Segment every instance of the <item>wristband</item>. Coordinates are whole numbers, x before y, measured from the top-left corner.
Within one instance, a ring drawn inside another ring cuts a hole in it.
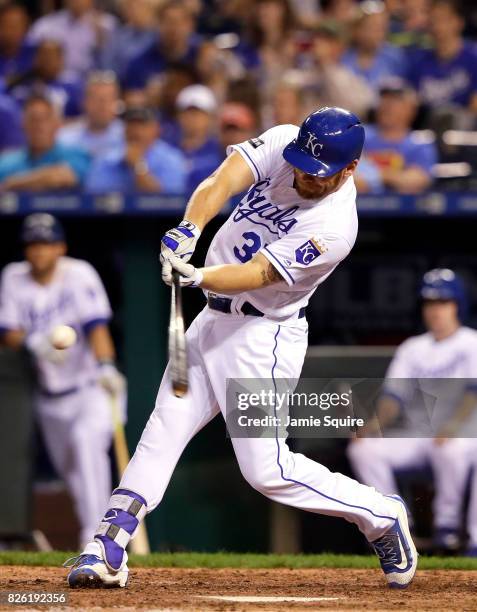
[[[201,230],[193,223],[185,219],[183,219],[179,225],[178,228],[184,228],[190,232],[191,232],[192,236],[196,238],[197,239],[199,238],[201,234]]]
[[[191,286],[193,287],[197,287],[199,288],[204,279],[204,275],[202,271],[198,269],[196,269],[195,275],[196,277],[193,285]]]

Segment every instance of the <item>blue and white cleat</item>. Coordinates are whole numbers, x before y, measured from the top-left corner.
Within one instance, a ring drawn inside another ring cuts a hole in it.
[[[397,496],[390,496],[399,503],[399,508],[398,515],[393,526],[381,537],[371,543],[379,559],[389,587],[394,588],[405,588],[411,583],[417,568],[418,554],[410,533],[406,506],[401,498]]]
[[[118,572],[112,572],[101,558],[95,555],[89,554],[82,554],[77,557],[69,558],[62,566],[71,568],[67,578],[68,583],[71,588],[98,588],[125,587],[128,580],[128,569],[125,564]]]

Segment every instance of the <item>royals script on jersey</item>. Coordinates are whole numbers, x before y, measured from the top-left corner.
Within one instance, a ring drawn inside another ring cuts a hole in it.
[[[293,167],[284,160],[282,153],[285,146],[298,135],[299,127],[292,125],[283,125],[272,128],[257,138],[229,147],[228,154],[235,150],[243,157],[253,173],[255,182],[214,238],[207,254],[206,266],[228,263],[245,263],[260,251],[277,269],[285,280],[271,286],[240,294],[238,301],[234,300],[235,309],[239,309],[242,302],[247,300],[272,319],[284,320],[297,313],[300,308],[307,305],[309,299],[319,284],[323,282],[349,253],[356,239],[358,226],[356,203],[356,190],[352,176],[335,192],[317,201],[302,199],[293,186],[294,180]]]
[[[97,364],[87,341],[88,330],[97,323],[109,321],[111,314],[111,310],[107,296],[98,274],[90,264],[84,261],[63,256],[58,262],[52,281],[46,285],[41,285],[34,280],[30,272],[30,266],[27,262],[13,263],[6,266],[2,273],[0,289],[0,330],[22,330],[29,334],[35,332],[48,333],[56,325],[65,324],[74,328],[78,335],[77,343],[67,350],[67,354],[63,363],[55,364],[45,360],[38,360],[36,364],[38,370],[40,387],[51,393],[58,393],[81,386],[97,378]]]

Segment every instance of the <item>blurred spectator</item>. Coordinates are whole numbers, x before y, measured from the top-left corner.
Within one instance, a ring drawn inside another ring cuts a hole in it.
[[[52,102],[46,97],[36,95],[26,101],[24,109],[24,127],[27,143],[25,147],[13,152],[0,154],[0,190],[17,190],[34,191],[66,189],[80,186],[89,167],[90,159],[87,153],[78,148],[69,148],[55,143],[56,134],[61,122],[60,114]]]
[[[198,50],[196,65],[197,74],[200,82],[212,89],[219,103],[223,103],[226,98],[230,81],[240,79],[245,76],[245,71],[242,64],[236,55],[229,50],[219,48],[213,41],[205,41]]]
[[[281,125],[289,123],[296,125],[300,125],[304,118],[305,112],[303,106],[303,100],[300,89],[282,82],[275,90],[273,98],[273,125]]]
[[[354,179],[358,193],[378,193],[384,190],[380,167],[373,161],[367,158],[365,154],[362,154],[359,163],[357,172],[355,172]]]
[[[246,106],[253,114],[255,118],[254,122],[258,122],[261,107],[263,103],[260,87],[253,78],[247,76],[236,81],[230,81],[228,89],[227,102],[237,102]]]
[[[434,49],[418,52],[412,61],[409,75],[409,79],[417,90],[423,103],[432,108],[438,108],[448,104],[452,104],[471,108],[477,112],[477,51],[475,43],[466,42],[462,36],[465,23],[457,2],[453,0],[435,0],[432,6],[430,18],[430,30],[434,44]]]
[[[190,194],[199,183],[215,171],[222,160],[222,154],[219,143],[214,133],[214,120],[217,109],[217,103],[212,91],[203,85],[191,85],[181,91],[177,99],[178,119],[181,130],[180,147],[187,161],[188,167],[188,175],[187,190]]]
[[[255,70],[258,82],[261,88],[262,96],[266,99],[270,97],[274,86],[281,78],[283,71],[293,66],[297,50],[294,38],[296,24],[294,16],[289,0],[255,0],[255,14],[246,40],[235,49],[237,53],[243,62],[246,68]]]
[[[313,107],[318,108],[324,106],[336,106],[345,108],[363,118],[364,118],[373,104],[375,96],[374,91],[364,76],[357,74],[349,67],[341,63],[346,47],[346,33],[342,25],[335,21],[323,21],[317,28],[314,35],[312,54],[314,61],[314,69],[312,74],[313,82]]]
[[[35,92],[42,91],[61,109],[64,116],[69,118],[79,115],[81,111],[80,107],[83,87],[79,78],[62,76],[64,71],[64,55],[62,47],[56,40],[44,40],[39,44],[35,54],[31,70],[11,80],[7,92],[14,97],[21,106]]]
[[[254,0],[207,0],[201,4],[205,5],[200,16],[199,27],[199,31],[205,34],[220,34],[224,33],[228,34],[233,33],[237,34],[241,33],[244,24],[250,17],[250,15],[253,10]]]
[[[119,86],[114,73],[110,71],[98,72],[91,73],[86,85],[84,104],[85,115],[82,119],[64,126],[58,133],[58,143],[69,146],[77,146],[87,151],[93,157],[104,156],[117,150],[124,145],[124,130],[122,121],[118,117],[120,107]]]
[[[148,192],[185,193],[186,189],[187,173],[186,162],[181,152],[165,142],[158,139],[159,128],[155,113],[152,109],[145,107],[131,107],[124,113],[126,144],[122,149],[96,159],[86,182],[86,190],[93,193],[121,192],[128,193],[137,191]]]
[[[400,16],[403,9],[403,4],[404,0],[383,0],[385,4],[386,8],[389,13],[391,20],[398,18]]]
[[[242,103],[234,102],[228,102],[222,106],[219,116],[219,138],[223,151],[224,158],[228,146],[242,142],[255,136],[256,128],[256,120],[253,112],[248,106]]]
[[[304,107],[304,103],[301,88],[285,81],[275,88],[271,106],[272,115],[267,123],[267,128],[277,125],[287,124],[300,125],[303,120],[306,113]]]
[[[16,103],[8,95],[0,94],[0,124],[2,127],[0,131],[0,152],[4,152],[9,149],[18,148],[24,144],[24,137],[21,120],[21,114]]]
[[[360,76],[366,79],[373,88],[377,90],[381,81],[390,76],[404,76],[406,69],[405,56],[402,50],[386,42],[389,31],[389,16],[383,3],[379,0],[367,0],[360,5],[359,15],[353,24],[352,33],[352,46],[345,54],[343,58],[344,65]]]
[[[182,89],[197,82],[197,75],[194,67],[184,63],[177,62],[170,64],[162,74],[155,77],[150,80],[146,89],[144,92],[126,92],[125,100],[128,105],[136,106],[136,103],[132,100],[132,96],[142,95],[143,100],[139,105],[144,104],[153,108],[157,109],[161,128],[161,138],[167,142],[176,146],[180,139],[180,129],[176,117],[176,103],[177,97]]]
[[[197,22],[202,11],[203,10],[204,0],[180,0],[186,5],[193,17],[196,22]],[[158,0],[158,4],[164,3],[164,0]]]
[[[429,137],[429,132],[419,133],[410,130],[417,108],[417,97],[401,80],[397,79],[382,88],[376,115],[376,127],[367,126],[364,153],[367,160],[380,170],[381,186],[377,185],[374,178],[366,184],[365,166],[358,166],[358,187],[360,191],[388,189],[400,193],[419,193],[428,188],[432,181],[432,167],[436,162],[437,154],[434,139]]]
[[[26,42],[25,39],[29,24],[28,14],[23,6],[14,2],[8,2],[0,6],[0,77],[4,79],[8,83],[11,78],[30,69],[32,63],[34,51],[34,46]]]
[[[344,25],[350,25],[356,17],[359,3],[355,0],[321,0],[321,7],[322,11],[321,15],[322,19],[330,19],[335,20]]]
[[[321,16],[320,13],[320,0],[290,0],[291,6],[294,13],[298,29],[312,29],[317,25]]]
[[[148,47],[152,46],[155,40],[155,5],[158,3],[153,0],[120,0],[119,8],[124,23],[116,28],[114,35],[107,40],[101,54],[100,63],[102,68],[115,71],[119,79],[123,80],[127,66],[133,58],[143,53]]]
[[[34,42],[38,42],[44,39],[54,39],[61,43],[65,52],[65,76],[85,78],[87,72],[95,66],[99,58],[102,48],[113,33],[116,25],[116,19],[111,15],[97,11],[94,7],[94,0],[65,0],[65,9],[44,16],[34,23],[30,31],[29,39]]]
[[[405,47],[426,47],[430,45],[431,41],[428,31],[430,6],[431,0],[400,0],[397,2],[386,2],[390,16],[390,34],[388,38],[390,42],[398,46]],[[396,4],[396,6],[390,6]]]
[[[147,85],[149,80],[156,75],[161,74],[170,63],[184,62],[194,64],[201,39],[195,32],[195,19],[193,14],[186,3],[178,0],[171,0],[160,6],[157,12],[158,18],[158,32],[153,43],[131,61],[126,71],[124,86],[127,90],[144,89]]]

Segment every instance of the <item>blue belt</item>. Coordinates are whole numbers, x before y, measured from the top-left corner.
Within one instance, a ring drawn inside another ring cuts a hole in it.
[[[232,299],[224,297],[219,297],[209,293],[207,297],[208,306],[213,310],[228,314],[232,312],[231,306],[232,304]],[[241,312],[245,315],[260,317],[266,316],[259,310],[250,303],[245,301],[240,308]],[[298,313],[298,318],[303,318],[305,315],[305,309],[303,306]]]
[[[39,387],[38,393],[44,397],[51,398],[60,398],[74,393],[86,387],[94,385],[97,381],[90,380],[85,384],[81,386],[70,387],[66,389],[58,391],[51,391],[47,389]]]
[[[51,398],[60,398],[74,393],[78,391],[80,387],[73,387],[58,391],[50,391],[46,389],[42,388],[39,389],[39,394],[44,397]]]

